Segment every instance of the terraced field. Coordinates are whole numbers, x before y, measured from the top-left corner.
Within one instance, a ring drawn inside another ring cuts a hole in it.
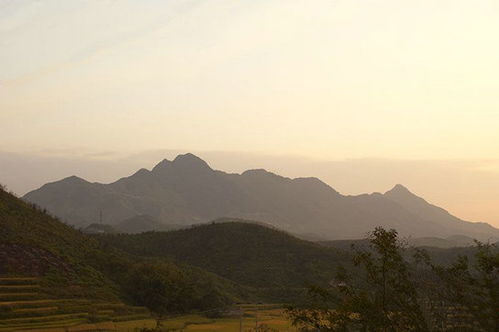
[[[148,319],[150,316],[146,308],[128,306],[122,303],[114,303],[98,301],[87,299],[62,299],[52,298],[44,293],[39,284],[39,279],[30,277],[0,277],[0,332],[15,331],[94,331],[116,330],[114,322]]]
[[[137,328],[155,326],[155,322],[145,308],[128,306],[122,303],[112,303],[79,298],[67,299],[52,298],[43,292],[43,288],[40,287],[38,278],[24,277],[0,277],[0,332],[14,331],[45,332],[53,332],[114,331],[118,332],[133,331]],[[241,307],[243,314],[236,317],[213,319],[198,315],[189,315],[168,319],[163,322],[164,326],[171,329],[202,332],[213,331],[238,331],[241,323],[243,331],[249,331],[257,325],[265,325],[280,331],[295,331],[283,314],[282,309],[274,305],[245,305]]]
[[[286,332],[296,332],[299,330],[292,325],[285,315],[283,309],[278,305],[243,305],[241,308],[242,312],[242,316],[236,313],[234,316],[222,318],[209,318],[201,315],[193,314],[167,319],[162,322],[164,328],[174,331],[211,332],[236,332],[240,331],[249,332],[254,332],[257,325],[261,328],[265,326],[273,331]],[[146,327],[151,328],[155,326],[155,321],[150,319],[148,320],[124,322],[115,324],[117,332],[132,332],[135,328]],[[238,311],[239,307],[233,309]]]

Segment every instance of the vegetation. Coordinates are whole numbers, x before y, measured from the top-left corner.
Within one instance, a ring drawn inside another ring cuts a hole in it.
[[[133,305],[152,306],[137,294],[141,292],[153,293],[158,290],[155,283],[147,283],[147,273],[140,277],[144,271],[155,271],[164,285],[162,309],[173,312],[182,311],[172,305],[172,298],[179,300],[185,310],[205,310],[224,303],[230,303],[243,299],[247,290],[234,283],[202,270],[185,266],[178,266],[161,259],[141,258],[143,265],[136,263],[137,258],[96,240],[66,225],[35,206],[31,205],[0,189],[0,278],[24,276],[37,279],[36,285],[23,285],[15,287],[11,285],[0,285],[0,311],[3,315],[0,320],[17,319],[16,314],[12,310],[32,308],[27,317],[49,315],[42,310],[65,314],[60,306],[53,304],[67,301],[101,301],[105,303],[119,303],[123,301]],[[87,315],[82,315],[65,323],[70,324],[94,321],[95,315],[82,308]],[[131,315],[119,319],[136,319]],[[41,302],[34,302],[36,297],[41,297]],[[30,301],[22,301],[24,296]],[[34,308],[34,304],[43,306]]]
[[[356,249],[356,254],[353,259],[354,264],[361,268],[360,278],[355,279],[344,270],[339,272],[336,279],[333,283],[331,291],[315,287],[310,292],[319,300],[314,307],[296,308],[290,308],[289,313],[295,323],[314,327],[322,331],[400,331],[404,328],[408,331],[428,331],[423,315],[420,309],[415,285],[411,279],[409,264],[404,260],[400,251],[402,245],[398,242],[396,230],[387,231],[379,227],[370,235],[370,249]]]
[[[177,268],[163,264],[138,264],[130,274],[126,283],[126,289],[129,293],[135,302],[148,308],[155,315],[157,322],[157,328],[159,328],[163,319],[168,316],[181,314],[201,308],[219,308],[230,304],[229,299],[217,293],[198,295],[194,284],[190,282],[189,276],[183,271]]]
[[[107,321],[118,321],[151,317],[146,308],[129,306],[119,302],[112,302],[93,299],[71,298],[56,298],[51,294],[47,294],[40,284],[43,280],[39,278],[11,277],[1,277],[0,282],[0,292],[4,294],[0,298],[0,331],[10,331],[52,327],[50,328],[66,327],[88,323],[99,323]],[[29,288],[29,293],[25,292]]]
[[[466,315],[469,321],[473,321],[481,329],[485,331],[497,331],[499,325],[499,251],[496,245],[477,242],[475,256],[472,264],[467,256],[459,256],[457,260],[449,266],[443,266],[434,264],[429,257],[428,253],[424,251],[419,251],[419,256],[431,269],[437,277],[431,288],[431,296],[434,302],[441,301],[455,305]]]
[[[96,237],[107,244],[135,255],[170,258],[177,262],[190,264],[212,272],[243,285],[259,288],[266,296],[268,300],[285,301],[302,295],[301,290],[309,284],[327,284],[333,277],[339,263],[348,264],[344,254],[334,248],[326,248],[310,242],[298,239],[284,232],[254,223],[223,219],[213,223],[201,225],[188,229],[166,232],[150,232],[139,234],[100,235]],[[293,294],[289,289],[296,289]]]
[[[296,331],[279,306],[259,305],[242,305],[242,315],[234,314],[216,318],[207,317],[201,314],[188,314],[169,317],[162,321],[160,330],[167,331],[186,331],[209,332],[217,331],[222,332],[230,332],[239,331],[240,325],[243,332],[262,331],[285,331],[292,332]],[[99,321],[90,323],[84,318],[77,322],[76,319],[64,319],[62,318],[58,321],[46,321],[42,323],[38,323],[37,332],[59,332],[66,331],[70,332],[83,331],[113,331],[120,332],[141,331],[139,332],[152,331],[157,332],[156,324],[156,319],[142,317],[135,315],[136,319],[117,320],[111,321]],[[0,329],[3,332],[11,332],[18,329],[10,324],[9,329]],[[19,330],[26,331],[26,324],[25,327],[20,327]],[[67,322],[72,320],[74,322],[69,326]]]
[[[418,250],[415,256],[416,261],[423,261],[429,269],[420,268],[404,259],[405,247],[399,242],[396,231],[377,228],[369,237],[369,246],[355,249],[354,263],[359,269],[354,276],[345,270],[340,270],[336,279],[329,288],[312,287],[309,292],[309,302],[299,306],[289,307],[288,313],[295,325],[304,330],[311,328],[323,331],[445,331],[497,331],[499,321],[498,316],[499,253],[493,245],[478,244],[474,266],[469,266],[467,256],[462,256],[449,267],[433,264],[429,255],[424,250]]]
[[[285,315],[284,311],[281,307],[274,305],[255,305],[247,304],[241,306],[241,312],[237,311],[233,314],[222,317],[214,318],[208,318],[202,315],[196,314],[183,315],[166,319],[162,323],[162,331],[186,331],[209,332],[219,331],[220,332],[233,332],[241,330],[245,332],[264,331],[268,332],[281,331],[295,332],[297,330],[292,325]],[[144,320],[140,321],[115,324],[118,331],[132,331],[138,326],[140,332],[158,332],[155,327],[156,322],[152,320]]]
[[[94,264],[90,264],[88,257],[98,255],[105,256],[105,252],[99,252],[99,242],[84,236],[79,232],[61,222],[36,206],[24,202],[13,195],[0,189],[0,218],[1,222],[0,233],[0,274],[36,276],[43,276],[42,285],[48,290],[52,290],[59,296],[76,296],[83,295],[117,301],[119,292],[116,285]]]

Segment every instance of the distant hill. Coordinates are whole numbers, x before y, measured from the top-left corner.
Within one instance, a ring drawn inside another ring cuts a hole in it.
[[[251,287],[280,289],[288,287],[302,288],[311,284],[325,284],[332,280],[338,266],[349,264],[348,255],[333,249],[323,247],[317,244],[299,239],[281,231],[258,224],[241,220],[222,219],[214,222],[176,231],[164,232],[152,232],[133,235],[104,235],[97,237],[106,243],[135,255],[167,257],[172,258],[176,261],[199,267],[212,272],[236,282]]]
[[[471,238],[461,237],[450,237],[446,239],[431,237],[425,238],[406,239],[400,238],[402,244],[407,247],[402,253],[409,262],[414,262],[414,255],[418,249],[422,249],[428,253],[434,264],[447,266],[456,262],[460,257],[465,256],[471,264],[475,264],[477,250],[477,246]],[[358,239],[356,240],[344,240],[318,241],[317,243],[326,247],[340,250],[351,253],[352,245],[357,249],[366,250],[370,250],[370,243],[368,239]],[[495,243],[491,242],[489,243],[495,245],[495,250],[499,250],[499,242]],[[416,264],[413,268],[420,268],[421,264]]]
[[[111,234],[116,233],[118,232],[114,226],[104,224],[94,223],[82,229],[82,232],[88,234],[94,234],[107,233]]]
[[[475,245],[474,239],[469,237],[463,236],[453,236],[444,239],[440,238],[432,237],[425,237],[419,238],[409,239],[409,245],[416,247],[430,247],[443,248],[466,247]]]
[[[445,238],[454,235],[463,235],[484,240],[499,238],[499,230],[487,224],[466,222],[429,203],[409,192],[405,187],[398,185],[384,194],[377,193],[354,196],[344,196],[317,178],[287,178],[262,170],[252,170],[239,174],[230,174],[211,169],[206,162],[191,154],[178,155],[174,161],[163,160],[151,170],[142,169],[130,176],[109,184],[91,183],[74,176],[46,185],[25,195],[24,199],[42,206],[69,223],[80,227],[95,223],[102,213],[103,222],[114,226],[126,219],[146,214],[163,224],[174,224],[185,225],[201,223],[221,217],[228,217],[258,220],[297,234],[307,234],[307,238],[338,239],[360,238],[377,226],[397,229],[402,236],[423,237],[433,236]]]
[[[111,225],[98,223],[94,223],[87,226],[81,229],[83,233],[90,234],[106,234],[123,233],[134,234],[152,231],[166,231],[184,228],[186,226],[163,224],[151,217],[146,215],[141,215],[129,218],[115,225]]]
[[[139,215],[129,218],[115,225],[116,232],[133,234],[151,231],[167,231],[181,228],[184,227],[180,225],[164,224],[158,221],[152,217],[147,215]],[[109,231],[105,233],[110,233]]]
[[[474,238],[463,236],[452,236],[447,238],[429,237],[411,238],[401,239],[410,247],[422,247],[445,248],[453,248],[475,246]],[[320,241],[316,241],[324,246],[336,248],[344,250],[349,250],[352,244],[362,247],[368,245],[368,239],[360,239],[356,240],[342,240]]]

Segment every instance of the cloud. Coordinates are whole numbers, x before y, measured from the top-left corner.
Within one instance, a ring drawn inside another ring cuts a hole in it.
[[[201,1],[183,1],[153,2],[134,1],[130,2],[101,1],[93,2],[78,0],[68,2],[52,1],[24,1],[10,2],[2,8],[5,12],[0,17],[0,43],[3,47],[0,62],[3,69],[0,73],[0,82],[6,83],[22,84],[76,66],[88,59],[124,44],[137,40],[163,27],[173,20],[196,7]]]

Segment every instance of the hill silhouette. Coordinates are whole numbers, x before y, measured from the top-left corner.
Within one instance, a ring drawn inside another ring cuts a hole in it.
[[[262,170],[250,170],[240,174],[230,174],[211,169],[206,162],[191,154],[178,155],[173,161],[163,160],[151,170],[141,169],[134,174],[109,184],[91,183],[75,176],[45,185],[25,195],[24,199],[42,206],[68,223],[81,227],[94,223],[102,213],[104,223],[116,225],[127,219],[142,215],[147,215],[164,224],[188,225],[206,222],[222,217],[240,218],[261,221],[297,234],[306,234],[310,237],[319,236],[323,239],[339,239],[360,238],[377,226],[397,229],[401,235],[417,237],[465,235],[482,240],[499,237],[499,230],[485,223],[473,223],[464,221],[414,195],[399,184],[385,194],[376,193],[353,196],[344,196],[317,178],[287,178]]]
[[[165,231],[177,229],[183,227],[178,225],[164,224],[156,220],[152,217],[147,215],[139,215],[132,217],[125,220],[116,225],[115,226],[116,232],[133,234],[151,231]],[[105,232],[108,233],[113,233],[111,232]]]
[[[118,232],[114,226],[104,224],[94,223],[82,229],[82,232],[88,234],[108,233],[116,233]]]

